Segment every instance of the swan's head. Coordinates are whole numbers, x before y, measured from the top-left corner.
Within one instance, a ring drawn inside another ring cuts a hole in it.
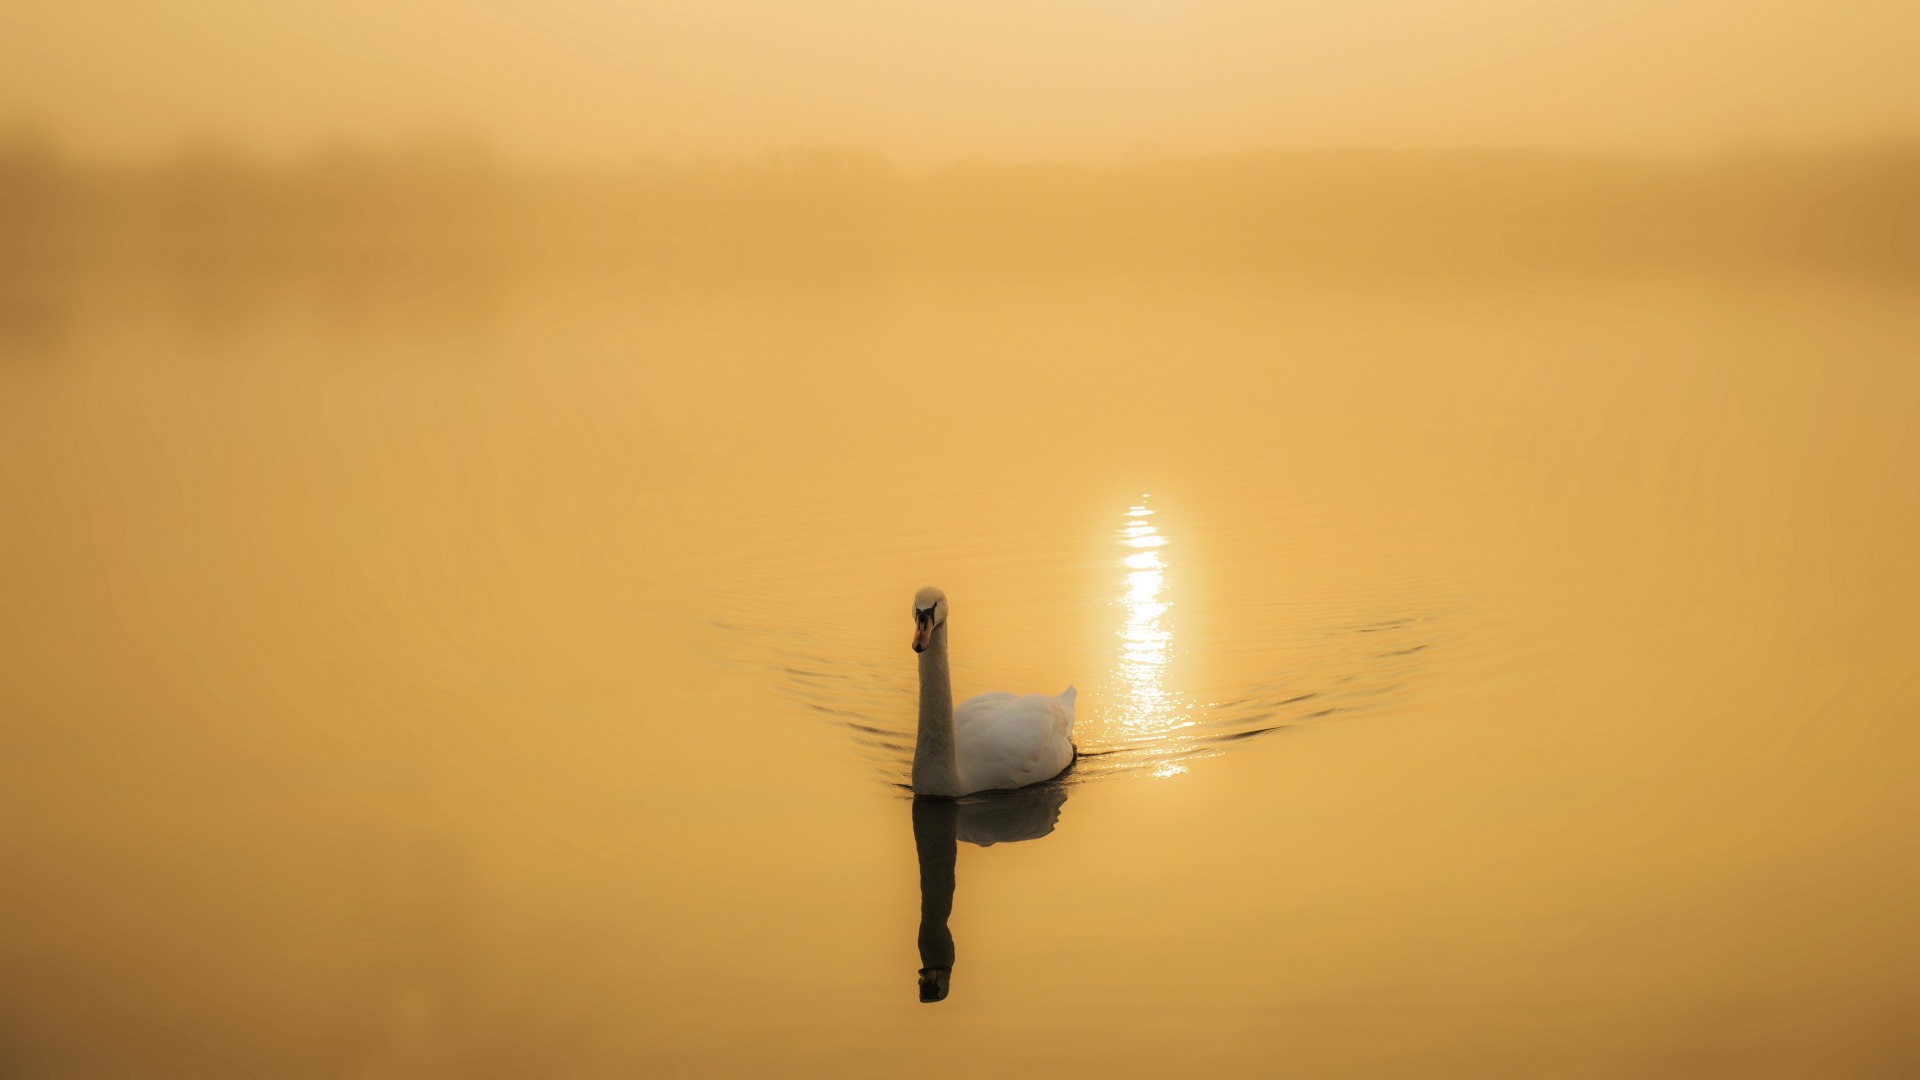
[[[951,968],[921,968],[919,972],[919,984],[920,1002],[925,1003],[934,1003],[944,1000],[949,992],[951,973]]]
[[[947,616],[947,601],[945,595],[940,589],[929,586],[919,590],[914,598],[913,609],[916,628],[912,643],[913,650],[918,654],[926,648],[934,630],[945,623]]]

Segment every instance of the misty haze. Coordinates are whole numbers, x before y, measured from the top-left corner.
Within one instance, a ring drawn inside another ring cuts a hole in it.
[[[1912,5],[1515,3],[836,5],[59,5],[28,0],[0,37],[0,1075],[26,1077],[1169,1076],[1904,1076],[1920,1070],[1920,797],[1911,781],[1919,700],[1920,98]]]

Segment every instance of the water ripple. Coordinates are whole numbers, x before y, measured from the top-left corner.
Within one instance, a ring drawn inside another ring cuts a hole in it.
[[[1442,621],[1435,613],[1383,611],[1380,594],[1352,600],[1373,609],[1370,615],[1269,605],[1225,612],[1184,610],[1180,586],[1181,537],[1159,526],[1144,499],[1130,508],[1115,533],[1116,645],[1105,677],[1081,685],[1075,737],[1082,753],[1064,782],[1077,784],[1123,776],[1176,777],[1198,762],[1250,746],[1284,730],[1366,717],[1407,700],[1444,639]],[[823,618],[815,608],[801,621],[797,600],[783,619],[757,590],[761,610],[711,622],[716,661],[774,697],[844,729],[854,755],[870,764],[889,784],[904,785],[909,777],[917,711],[917,675],[913,664],[890,653],[882,656],[875,627]],[[1186,681],[1180,673],[1181,660],[1230,658],[1212,667],[1232,669],[1215,684]],[[1213,627],[1211,635],[1195,633],[1195,624]],[[904,640],[886,642],[904,654]]]

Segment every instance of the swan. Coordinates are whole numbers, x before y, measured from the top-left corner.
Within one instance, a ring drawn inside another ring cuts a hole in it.
[[[1077,752],[1071,740],[1076,689],[1071,686],[1056,696],[994,692],[972,696],[955,707],[952,696],[947,644],[948,599],[940,589],[929,587],[919,590],[914,599],[915,632],[911,646],[919,656],[920,694],[918,733],[912,766],[912,788],[916,795],[956,797],[982,791],[1020,788],[1053,778],[1069,768]]]

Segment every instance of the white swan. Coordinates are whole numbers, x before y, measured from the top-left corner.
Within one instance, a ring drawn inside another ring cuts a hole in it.
[[[914,600],[914,651],[919,654],[920,700],[918,736],[912,766],[912,788],[917,795],[955,797],[981,791],[1018,788],[1056,777],[1072,763],[1076,752],[1071,740],[1076,690],[1071,686],[1056,697],[995,692],[976,695],[954,707],[947,651],[947,599],[938,588],[921,588]]]

